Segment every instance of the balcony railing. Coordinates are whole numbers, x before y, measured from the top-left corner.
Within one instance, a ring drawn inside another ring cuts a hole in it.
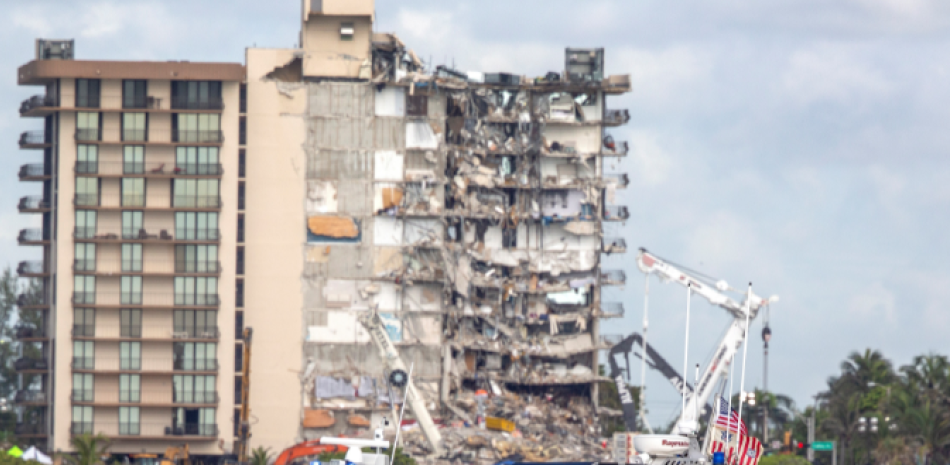
[[[77,422],[73,421],[70,426],[70,433],[73,435],[89,435],[94,434],[94,427],[93,422]]]
[[[95,357],[87,356],[76,356],[74,355],[72,359],[71,366],[73,369],[82,370],[91,370],[95,368]]]
[[[626,108],[621,110],[607,110],[605,111],[603,123],[610,125],[620,125],[625,124],[629,121],[630,117],[629,111]]]
[[[99,206],[100,203],[98,194],[76,193],[74,199],[74,205],[79,206]]]
[[[71,332],[74,337],[95,337],[95,325],[86,324],[84,325],[73,325]]]
[[[95,238],[96,234],[96,227],[76,227],[74,230],[73,237],[77,239],[91,239]]]
[[[45,370],[49,369],[49,365],[47,360],[43,358],[35,359],[37,358],[20,358],[14,362],[14,369],[19,371],[20,370]]]
[[[45,403],[47,400],[47,396],[46,392],[37,390],[18,390],[14,396],[14,403]]]
[[[147,141],[147,130],[143,129],[122,129],[122,141],[127,142],[143,142]]]
[[[43,423],[34,424],[26,423],[18,423],[15,427],[15,435],[43,435],[47,434],[47,426]]]
[[[601,285],[621,285],[625,284],[626,278],[626,273],[622,270],[601,270]]]
[[[140,207],[144,207],[146,203],[144,194],[122,194],[121,197],[121,205],[124,206]]]
[[[159,234],[150,234],[145,228],[122,228],[122,238],[128,240],[142,239],[140,240],[155,239],[170,240],[174,238],[164,229],[159,231]]]
[[[213,163],[176,163],[174,170],[174,174],[195,175],[219,175],[223,174],[223,168],[221,164]]]
[[[608,205],[604,207],[604,214],[603,219],[609,221],[616,221],[625,220],[629,218],[629,212],[626,206]]]
[[[43,261],[23,261],[18,263],[17,269],[17,273],[22,276],[23,275],[40,275],[48,273],[46,263]]]
[[[41,338],[46,337],[46,332],[44,327],[38,327],[30,325],[21,325],[16,328],[16,338],[20,339],[33,338]]]
[[[220,241],[220,230],[207,228],[199,229],[190,229],[180,228],[175,230],[175,239],[181,241]]]
[[[216,274],[221,272],[221,265],[219,261],[195,261],[175,260],[175,273],[207,273]]]
[[[26,178],[34,178],[50,176],[52,171],[44,164],[26,164],[21,166],[19,172],[19,178],[22,180]]]
[[[205,372],[218,371],[219,365],[216,359],[177,358],[131,357],[78,357],[74,356],[71,367],[76,370],[101,371],[128,371],[161,372],[183,371],[194,372],[201,371]]]
[[[220,300],[217,294],[169,293],[134,293],[128,292],[124,293],[94,292],[73,292],[72,303],[83,305],[105,305],[112,306],[135,305],[168,307],[175,306],[189,306],[216,307],[220,305]]]
[[[45,107],[56,107],[57,105],[55,98],[44,95],[35,95],[21,102],[20,113],[22,114],[27,113],[33,109]]]
[[[216,99],[198,100],[180,97],[173,97],[171,101],[172,109],[208,110],[221,110],[225,107],[222,99]]]
[[[184,358],[175,358],[173,366],[176,371],[216,371],[220,368],[217,359],[206,359]]]
[[[180,404],[215,404],[219,402],[219,397],[216,391],[211,390],[209,391],[194,391],[174,392],[173,397],[173,402]]]
[[[619,334],[602,334],[600,337],[601,344],[611,346],[615,345],[621,342],[626,336]]]
[[[94,129],[85,129],[81,128],[76,130],[75,137],[75,141],[99,141],[101,136],[98,128]]]
[[[96,271],[96,259],[78,259],[74,261],[73,270],[83,272],[92,272]]]
[[[173,142],[180,143],[186,143],[190,142],[195,143],[219,143],[223,142],[223,132],[219,130],[178,130],[172,132]]]
[[[600,305],[600,313],[602,317],[617,318],[623,317],[625,312],[624,309],[623,304],[619,302],[602,302]]]
[[[128,325],[120,325],[120,337],[129,338],[142,338],[142,327],[139,323],[139,325],[126,324]]]
[[[627,247],[626,243],[624,239],[620,237],[608,237],[603,239],[603,246],[602,248],[603,252],[610,254],[611,253],[622,253],[626,251]]]
[[[629,152],[629,143],[626,141],[621,141],[619,142],[611,140],[609,142],[605,142],[602,152],[602,156],[626,156]]]
[[[41,196],[26,196],[21,198],[18,204],[18,209],[21,211],[29,210],[33,210],[50,209],[50,203]]]
[[[77,304],[96,304],[96,293],[94,292],[77,291],[73,293],[72,303]]]
[[[31,131],[26,131],[21,133],[19,140],[19,146],[30,145],[37,145],[48,144],[52,142],[46,137],[46,132],[42,130],[35,130]]]
[[[625,173],[614,173],[612,174],[604,174],[602,177],[602,183],[604,187],[626,188],[629,184],[629,176]]]
[[[71,400],[75,402],[94,402],[94,390],[84,390],[74,389],[71,393]]]
[[[23,229],[19,231],[18,238],[18,243],[22,244],[26,243],[35,242],[40,242],[49,240],[49,236],[45,233],[43,229],[29,228],[31,229]]]
[[[173,338],[192,339],[218,339],[220,335],[219,330],[217,326],[193,326],[195,327],[186,326],[184,327],[175,327],[173,330]]]
[[[98,174],[99,170],[99,161],[77,161],[75,167],[75,173],[80,174]]]
[[[217,208],[221,207],[221,197],[216,195],[210,196],[187,196],[177,195],[173,197],[173,207],[182,208]]]
[[[119,402],[124,403],[137,403],[141,402],[141,390],[119,390]]]
[[[29,292],[31,293],[22,293],[17,296],[17,306],[22,309],[26,307],[46,306],[48,303],[47,297],[45,292],[35,293]]]

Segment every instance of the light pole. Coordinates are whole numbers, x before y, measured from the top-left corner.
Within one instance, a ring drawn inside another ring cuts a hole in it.
[[[763,394],[768,397],[768,361],[769,343],[772,333],[769,324],[769,306],[766,307],[763,323],[762,336],[764,353],[763,362]],[[769,436],[769,418],[770,398],[766,397],[764,400],[763,411],[763,444],[768,448]]]

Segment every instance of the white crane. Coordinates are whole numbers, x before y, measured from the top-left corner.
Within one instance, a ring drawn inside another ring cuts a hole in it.
[[[400,370],[405,373],[407,369],[398,352],[392,342],[379,316],[374,310],[362,314],[359,318],[360,323],[364,326],[379,350],[382,359],[390,371]],[[415,387],[411,377],[407,378],[405,387],[406,391],[406,402],[410,407],[426,439],[430,444],[436,456],[442,456],[444,452],[442,437],[434,423],[426,407],[424,400]],[[394,442],[393,447],[397,447]]]
[[[728,375],[729,364],[746,337],[746,311],[750,321],[754,319],[761,307],[778,300],[777,295],[765,299],[749,292],[745,301],[740,303],[723,293],[729,291],[740,292],[729,287],[725,281],[719,281],[712,285],[708,284],[709,278],[688,273],[641,248],[637,260],[638,268],[647,275],[656,274],[664,282],[673,281],[691,289],[691,291],[705,298],[713,304],[723,308],[733,316],[733,321],[720,342],[711,361],[686,399],[684,411],[673,427],[673,431],[679,431],[681,426],[689,424],[698,425],[697,407],[705,405],[708,401],[714,386],[724,377]]]

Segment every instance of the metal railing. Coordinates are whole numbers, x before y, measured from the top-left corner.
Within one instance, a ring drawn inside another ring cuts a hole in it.
[[[119,390],[119,402],[124,403],[141,403],[141,390]]]
[[[71,335],[77,337],[95,337],[95,325],[84,324],[86,325],[73,325],[71,331]]]
[[[173,403],[180,404],[217,404],[220,400],[217,392],[213,390],[209,391],[194,391],[174,392],[173,397]]]
[[[127,142],[147,142],[147,130],[143,129],[122,129],[122,141]]]
[[[24,423],[16,424],[14,433],[17,435],[43,435],[47,434],[47,426],[43,423],[34,424]]]
[[[175,273],[211,273],[216,274],[221,272],[221,266],[220,261],[211,261],[207,260],[203,261],[197,261],[175,260]]]
[[[75,402],[94,402],[94,390],[89,390],[73,389],[71,393],[70,399]]]
[[[46,392],[37,390],[19,390],[15,393],[13,401],[16,403],[45,403],[47,400]]]
[[[208,228],[194,229],[179,228],[175,230],[175,239],[181,241],[220,241],[220,230]]]
[[[607,156],[626,156],[629,152],[629,143],[626,141],[622,141],[618,142],[613,142],[614,149],[612,149],[605,144],[602,151],[602,155]]]
[[[72,303],[77,304],[96,304],[96,293],[94,292],[77,291],[73,293]]]
[[[223,99],[214,99],[200,100],[183,97],[173,97],[171,100],[171,105],[172,109],[208,110],[222,110],[224,107]]]
[[[51,175],[51,170],[47,168],[46,164],[39,163],[41,164],[29,164],[21,165],[18,176],[21,180],[25,178],[34,177],[42,177]]]
[[[79,206],[99,206],[100,203],[99,198],[99,194],[86,194],[76,193],[74,199],[74,205]]]
[[[55,98],[40,94],[32,96],[21,103],[20,110],[20,114],[26,113],[36,108],[49,107],[54,107],[58,106]]]
[[[17,296],[17,306],[21,308],[35,306],[44,306],[48,305],[48,300],[45,291],[40,293],[22,293]]]
[[[26,196],[21,198],[18,204],[18,208],[20,211],[29,210],[33,210],[46,209],[50,208],[50,203],[41,196]]]
[[[609,109],[605,111],[603,123],[606,124],[618,125],[625,124],[630,121],[630,117],[629,110],[625,109],[617,110],[613,110]]]
[[[218,360],[213,359],[181,358],[176,357],[174,360],[173,366],[176,371],[217,371],[219,368]]]
[[[21,133],[19,140],[19,145],[35,145],[48,144],[52,142],[46,137],[46,132],[43,130],[33,130],[31,131],[26,131]]]
[[[604,220],[613,221],[625,220],[629,218],[629,212],[626,206],[610,205],[606,205],[604,208],[604,212],[603,216]]]
[[[174,238],[164,229],[159,231],[159,234],[150,234],[145,228],[122,228],[122,238],[128,240],[140,239],[144,240],[149,239],[155,239],[170,240]]]
[[[625,283],[626,279],[626,273],[622,270],[602,270],[600,274],[601,280],[601,285],[621,285]]]
[[[185,326],[183,327],[175,326],[172,334],[173,338],[194,339],[218,339],[220,335],[219,330],[217,326]]]
[[[142,338],[142,328],[141,324],[135,325],[127,324],[125,325],[120,325],[120,337],[129,338]]]
[[[613,346],[621,342],[626,336],[619,334],[601,334],[600,337],[600,342],[605,345]]]
[[[74,169],[75,173],[80,174],[98,174],[99,168],[99,161],[77,161]]]
[[[47,267],[45,261],[20,261],[17,267],[17,273],[21,275],[32,275],[43,274],[47,273]]]
[[[223,174],[223,165],[216,163],[176,163],[174,170],[174,174],[193,175],[219,175]]]
[[[221,304],[218,294],[171,293],[153,293],[133,292],[117,293],[99,292],[73,292],[72,303],[76,304],[97,305],[134,305],[157,306],[192,306],[215,307]]]
[[[49,236],[45,232],[43,229],[35,228],[21,229],[18,235],[18,243],[22,244],[28,242],[39,242],[49,240]]]
[[[94,129],[84,129],[80,128],[76,130],[74,138],[78,141],[100,141],[100,132],[98,128]]]
[[[83,356],[75,356],[75,354],[72,358],[71,367],[74,369],[90,370],[95,369],[95,357]]]
[[[200,196],[196,195],[192,196],[175,195],[173,198],[173,207],[188,208],[217,208],[221,207],[221,198],[217,195],[210,195]]]
[[[602,177],[603,186],[626,187],[629,185],[629,176],[625,173],[613,173],[611,174],[604,174]]]
[[[622,303],[618,302],[601,302],[600,305],[600,310],[601,316],[606,317],[623,317],[625,312],[624,308]]]
[[[82,271],[91,272],[96,271],[96,259],[74,259],[73,271]]]
[[[14,362],[14,370],[45,370],[49,368],[48,361],[44,358],[28,358],[24,357],[19,359]]]
[[[223,132],[219,130],[176,130],[172,132],[173,142],[180,143],[185,143],[189,142],[198,143],[220,143],[224,141]]]
[[[46,337],[46,332],[45,327],[38,327],[30,325],[21,325],[16,328],[15,337],[19,339],[32,338],[41,338]]]
[[[70,433],[73,435],[77,435],[94,434],[94,427],[93,422],[77,422],[73,421],[70,426]]]
[[[144,194],[121,194],[121,205],[123,206],[144,207],[146,203]]]
[[[143,272],[143,260],[139,259],[122,259],[121,262],[121,270],[124,272]]]
[[[73,237],[77,239],[91,239],[95,238],[97,232],[95,227],[76,227],[74,230]]]
[[[602,248],[603,252],[608,253],[618,253],[625,252],[627,247],[626,243],[624,238],[620,237],[608,237],[603,239],[603,244]]]

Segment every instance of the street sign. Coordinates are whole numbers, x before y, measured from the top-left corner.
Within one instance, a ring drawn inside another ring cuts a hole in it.
[[[832,451],[834,447],[834,441],[818,441],[812,443],[812,449],[816,451]]]

